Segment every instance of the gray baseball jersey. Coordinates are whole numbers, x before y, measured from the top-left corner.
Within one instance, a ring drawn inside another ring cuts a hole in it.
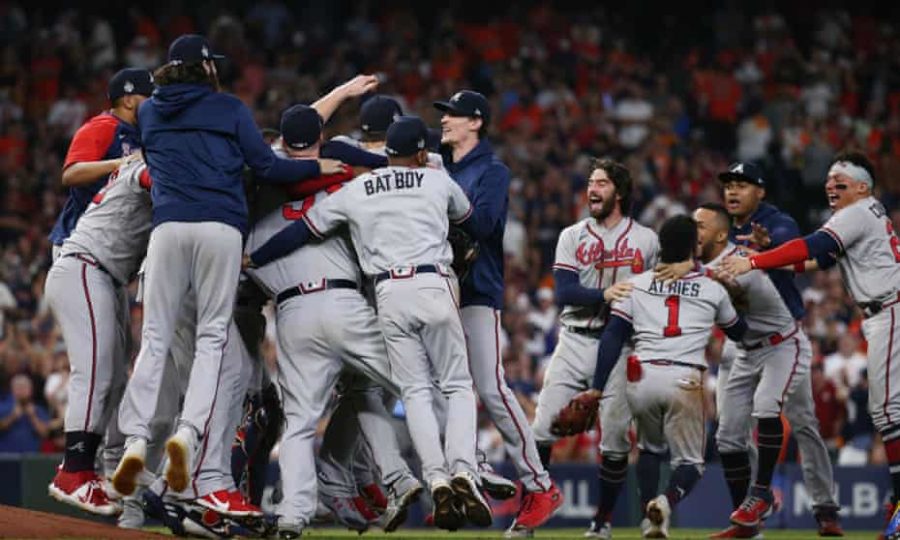
[[[136,160],[125,165],[110,175],[109,182],[94,198],[79,221],[71,236],[63,243],[61,256],[77,253],[90,253],[121,283],[127,283],[135,274],[145,254],[152,225],[151,218],[150,179],[145,163]]]
[[[747,295],[748,305],[744,317],[748,327],[744,337],[744,343],[753,344],[776,333],[787,335],[796,327],[796,322],[767,273],[759,270],[753,270],[736,278],[736,282]],[[744,253],[738,246],[729,243],[720,254],[706,265],[710,268],[717,268],[726,257]]]
[[[593,218],[587,218],[561,231],[558,243],[553,268],[577,272],[581,286],[605,288],[655,267],[659,246],[656,233],[629,218],[624,219],[610,229],[602,226]],[[564,308],[560,316],[561,324],[577,328],[601,328],[605,322],[598,307],[570,306]]]
[[[820,229],[830,235],[839,245],[838,263],[846,286],[856,302],[862,303],[875,301],[882,302],[895,298],[900,285],[900,241],[894,231],[892,222],[882,204],[873,197],[868,197],[837,211]]]
[[[443,171],[426,168],[386,167],[361,175],[309,211],[303,218],[313,233],[319,237],[344,223],[349,223],[351,236],[364,273],[371,275],[404,266],[422,264],[440,264],[449,266],[452,261],[452,251],[447,240],[449,226],[447,215],[453,222],[462,222],[472,213],[472,207],[462,189]]]
[[[355,254],[346,235],[332,235],[318,242],[312,242],[264,267],[247,271],[272,297],[291,287],[300,286],[308,291],[323,286],[323,279],[344,279],[359,283],[361,277]],[[322,191],[301,201],[289,201],[257,222],[247,237],[246,252],[251,252],[260,247],[273,236],[294,221],[301,219],[315,204],[320,203],[328,196],[328,192]]]
[[[675,360],[706,368],[705,351],[713,324],[726,328],[738,322],[738,316],[723,285],[695,271],[676,281],[666,284],[655,280],[653,272],[649,271],[633,278],[634,288],[629,297],[612,305],[612,313],[625,319],[632,324],[634,331],[635,353],[641,361],[657,359]]]

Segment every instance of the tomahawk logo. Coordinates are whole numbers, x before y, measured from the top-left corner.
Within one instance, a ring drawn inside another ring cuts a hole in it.
[[[744,172],[744,167],[743,163],[739,163],[732,168],[730,172],[738,174],[743,174]]]

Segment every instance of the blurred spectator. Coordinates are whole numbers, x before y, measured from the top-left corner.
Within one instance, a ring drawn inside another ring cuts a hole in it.
[[[866,369],[868,359],[859,351],[859,339],[853,332],[845,332],[838,338],[838,350],[824,358],[824,374],[831,381],[846,395],[848,389],[856,387],[859,383],[862,370]]]
[[[47,423],[50,419],[48,412],[43,406],[34,403],[33,394],[33,384],[28,375],[18,374],[13,377],[10,383],[10,392],[0,402],[0,452],[21,453],[33,453],[39,451],[42,439],[48,435]]]
[[[814,362],[811,368],[811,377],[812,391],[815,403],[815,411],[819,426],[820,432],[828,447],[834,450],[839,444],[838,438],[841,434],[845,420],[845,398],[840,395],[835,385],[824,374],[824,367],[822,362]]]
[[[873,445],[875,433],[868,407],[868,384],[867,371],[863,370],[860,374],[859,384],[851,388],[847,401],[847,422],[842,436],[846,442],[839,455],[838,464],[855,464],[862,465],[866,464],[869,458],[868,454]]]

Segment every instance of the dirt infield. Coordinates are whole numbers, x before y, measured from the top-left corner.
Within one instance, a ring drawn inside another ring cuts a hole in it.
[[[39,538],[43,539],[56,538],[115,539],[125,539],[166,538],[166,536],[149,532],[124,530],[108,525],[91,521],[15,507],[0,505],[0,538]]]

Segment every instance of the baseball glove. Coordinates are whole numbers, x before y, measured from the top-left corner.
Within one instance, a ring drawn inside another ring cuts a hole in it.
[[[551,425],[550,432],[556,436],[570,436],[587,431],[593,427],[597,418],[601,393],[595,390],[587,390],[576,395],[570,401],[559,413]]]
[[[479,253],[479,243],[459,227],[451,226],[448,233],[448,241],[450,242],[453,252],[453,258],[452,267],[460,282],[464,279]]]

